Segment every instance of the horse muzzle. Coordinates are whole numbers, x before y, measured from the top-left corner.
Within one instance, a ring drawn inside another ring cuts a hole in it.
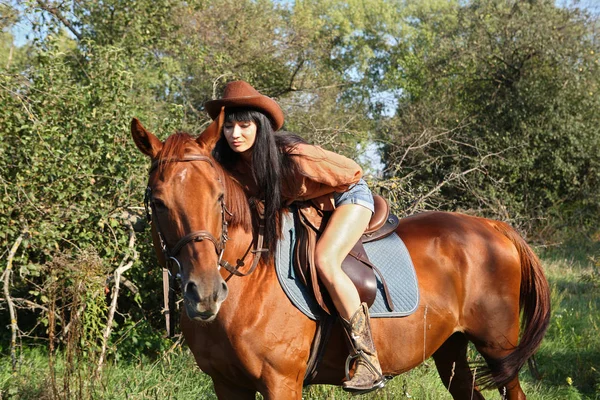
[[[189,279],[185,284],[183,300],[188,317],[193,320],[204,322],[209,322],[215,319],[218,313],[222,303],[226,298],[228,294],[228,288],[226,283],[219,275],[216,280],[209,285],[197,283],[195,280]]]

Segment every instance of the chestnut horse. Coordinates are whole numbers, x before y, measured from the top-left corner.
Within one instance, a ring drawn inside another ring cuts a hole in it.
[[[255,246],[249,202],[241,187],[210,155],[220,130],[212,125],[197,139],[183,133],[172,135],[163,143],[134,119],[131,128],[136,146],[153,161],[148,184],[149,203],[152,210],[154,244],[160,261],[172,256],[181,267],[181,281],[185,312],[181,313],[181,329],[199,367],[211,377],[218,399],[254,399],[257,391],[267,399],[301,399],[304,378],[316,324],[291,304],[278,282],[272,258],[262,257],[255,271],[246,277],[234,276],[221,266],[221,259],[235,265],[238,259],[246,264],[239,269],[247,272],[255,254],[249,251]],[[467,345],[470,340],[488,364],[477,368],[477,384],[498,388],[507,400],[526,399],[518,381],[518,371],[539,346],[549,323],[550,308],[549,287],[538,259],[522,238],[505,223],[456,213],[428,212],[402,219],[396,231],[408,248],[416,270],[420,291],[420,303],[416,312],[404,318],[372,318],[372,331],[384,374],[393,376],[412,369],[432,356],[442,380],[454,399],[483,399],[467,361]],[[336,322],[313,384],[341,384],[344,379],[344,363],[348,353],[340,326]],[[520,311],[524,331],[520,334]]]

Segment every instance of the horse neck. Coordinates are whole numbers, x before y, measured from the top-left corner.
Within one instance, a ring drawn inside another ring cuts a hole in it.
[[[223,182],[226,194],[225,198],[226,206],[231,214],[229,220],[229,236],[230,240],[227,243],[224,256],[226,261],[236,266],[238,260],[242,260],[245,264],[241,268],[242,272],[247,271],[253,262],[254,258],[253,254],[249,251],[256,250],[257,234],[257,217],[252,215],[251,207],[248,199],[244,191],[240,185],[227,171],[223,170]]]
[[[222,178],[224,188],[225,196],[224,200],[229,212],[228,222],[232,230],[239,226],[243,231],[252,232],[252,216],[248,199],[241,185],[231,176],[229,172],[224,169],[217,163],[219,174]]]
[[[222,276],[227,283],[229,290],[228,296],[223,304],[218,318],[225,323],[242,320],[247,321],[250,317],[248,313],[258,317],[254,310],[259,310],[269,303],[273,290],[277,290],[278,284],[272,257],[268,262],[261,258],[255,270],[247,276],[235,276],[221,268]],[[240,272],[247,273],[251,267],[255,256],[249,251],[254,250],[252,233],[239,229],[232,230],[223,258],[226,261],[235,266],[238,260],[243,260],[244,265],[239,268]],[[261,257],[259,252],[255,257]]]
[[[241,186],[224,170],[223,182],[225,186],[227,207],[232,214],[228,239],[223,257],[223,259],[235,267],[239,259],[245,264],[239,268],[240,272],[245,273],[251,268],[255,255],[251,251],[256,249],[256,230],[252,223],[251,206]],[[230,289],[228,299],[224,302],[222,310],[223,314],[235,315],[239,312],[248,313],[248,303],[251,299],[252,307],[261,307],[268,296],[278,285],[272,256],[267,262],[263,256],[256,268],[251,274],[242,277],[231,275],[222,269],[222,273]],[[255,256],[260,257],[260,252]]]

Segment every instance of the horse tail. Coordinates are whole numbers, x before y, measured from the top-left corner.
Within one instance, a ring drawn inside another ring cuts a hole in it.
[[[505,222],[494,221],[494,228],[503,234],[513,243],[517,250],[520,258],[521,270],[520,299],[520,307],[522,311],[521,328],[521,337],[519,343],[511,353],[501,359],[487,360],[488,368],[477,375],[478,382],[483,387],[504,387],[516,376],[528,359],[532,357],[538,348],[549,326],[551,305],[549,284],[544,274],[540,260],[521,236]]]

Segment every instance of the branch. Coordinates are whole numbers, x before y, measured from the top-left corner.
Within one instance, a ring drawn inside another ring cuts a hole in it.
[[[12,62],[13,56],[14,45],[11,45],[9,52],[9,54],[6,66],[6,70],[8,70]]]
[[[483,156],[479,159],[479,165],[459,173],[451,173],[448,178],[442,181],[431,190],[427,193],[423,195],[418,199],[414,202],[410,209],[409,214],[414,213],[422,201],[431,196],[441,188],[450,182],[460,178],[472,172],[477,171],[485,171],[484,166],[482,169],[484,162],[487,158],[497,156],[506,151],[506,149],[495,153],[490,153]]]
[[[418,144],[421,140],[429,132],[426,128],[406,149],[400,160],[397,164],[398,164],[398,168],[401,167],[405,159],[411,151],[426,147],[431,145],[440,141],[438,138],[448,135],[452,131],[445,131],[438,134],[434,134],[433,136],[429,137],[425,143]]]
[[[132,282],[126,278],[125,277],[121,277],[122,282],[124,286],[128,288],[133,294],[137,294],[139,292],[139,288]],[[114,275],[108,277],[107,282],[106,281],[107,286],[115,279]]]
[[[98,375],[102,368],[106,352],[108,340],[112,331],[112,325],[117,306],[117,301],[119,293],[122,273],[123,274],[131,268],[138,257],[138,252],[134,249],[135,239],[135,232],[131,223],[129,223],[130,228],[130,232],[128,248],[132,252],[125,255],[119,266],[114,273],[114,281],[115,281],[113,289],[111,305],[109,309],[106,327],[103,337],[101,353],[98,361],[98,365],[95,374]],[[130,253],[134,254],[130,257]]]
[[[425,143],[420,143],[421,141],[429,132],[427,129],[423,129],[423,130],[415,140],[406,148],[404,153],[398,163],[400,167],[408,155],[411,151],[430,146],[431,145],[440,142],[439,138],[446,136],[448,140],[452,141],[451,137],[454,132],[467,127],[469,123],[465,123],[463,119],[460,124],[453,128],[445,130],[439,133],[435,133],[428,137]]]
[[[3,286],[5,299],[8,304],[11,324],[11,353],[12,369],[13,373],[16,372],[16,340],[18,327],[17,322],[17,317],[14,304],[10,294],[10,285],[13,259],[23,239],[23,233],[16,240],[11,249],[7,259],[7,266],[2,278],[5,281]]]
[[[222,74],[215,79],[213,80],[213,84],[212,99],[210,100],[214,100],[217,99],[217,95],[216,93],[219,82],[221,79],[227,76],[232,76],[235,74],[229,73],[225,73],[223,74]]]
[[[278,98],[288,93],[293,92],[313,92],[325,89],[337,88],[340,87],[349,86],[353,83],[340,83],[338,84],[333,84],[324,86],[308,87],[301,87],[291,86],[283,89],[276,92],[272,93],[272,97]]]
[[[16,303],[21,303],[25,305],[17,305],[18,308],[32,310],[39,309],[42,311],[47,313],[49,311],[47,307],[38,304],[34,302],[24,298],[15,298],[11,299]],[[0,300],[4,300],[5,299],[0,299]]]
[[[58,339],[61,340],[66,337],[74,321],[79,321],[81,316],[85,310],[86,306],[86,302],[83,302],[78,308],[76,312],[74,318],[72,313],[69,321],[64,327],[60,333]],[[60,321],[62,319],[57,315],[56,314],[52,317]]]
[[[478,167],[474,167],[464,171],[458,174],[450,174],[448,179],[442,181],[427,193],[423,195],[418,199],[414,202],[409,211],[409,215],[415,212],[421,202],[422,202],[426,199],[431,196],[448,183],[472,172],[481,169]]]
[[[291,76],[289,86],[289,90],[293,91],[297,90],[294,83],[295,79],[305,62],[306,61],[302,58],[303,59],[298,60],[297,66]]]
[[[76,30],[71,21],[67,20],[64,16],[60,11],[60,10],[41,0],[37,0],[37,2],[41,9],[42,9],[53,15],[67,28],[75,35],[77,39],[82,40],[82,34]]]

